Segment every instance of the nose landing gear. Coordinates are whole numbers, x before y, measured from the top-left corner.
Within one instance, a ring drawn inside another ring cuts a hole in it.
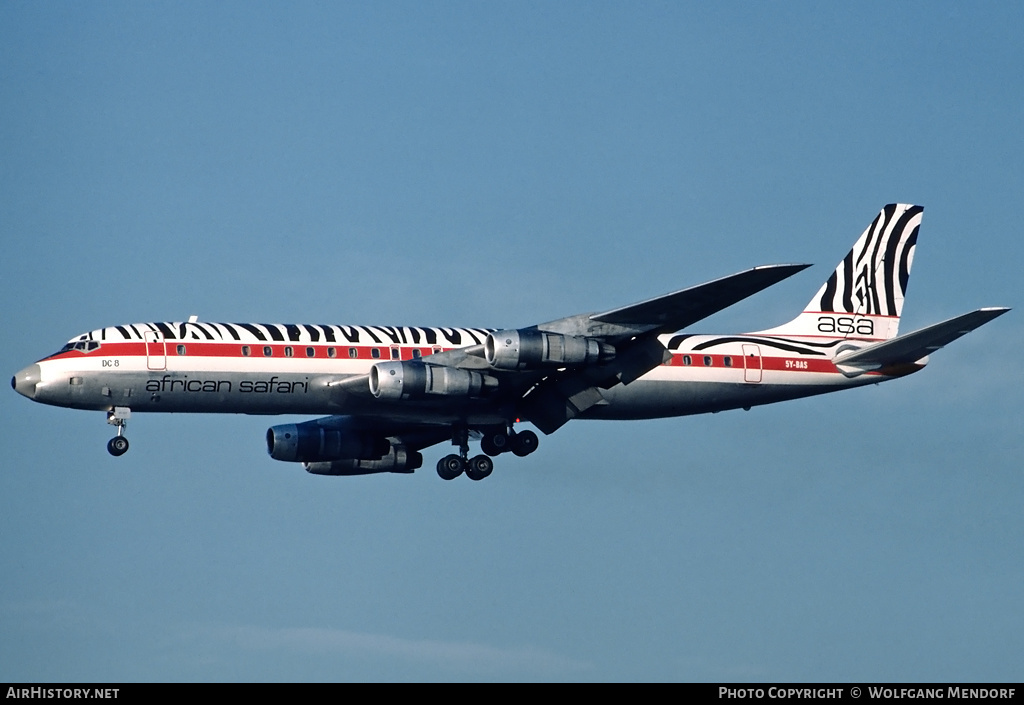
[[[130,417],[130,409],[127,407],[114,407],[114,409],[107,414],[107,423],[116,427],[117,431],[117,435],[108,442],[107,447],[108,452],[113,456],[117,457],[122,455],[128,451],[129,447],[129,443],[127,438],[123,434],[127,421]]]

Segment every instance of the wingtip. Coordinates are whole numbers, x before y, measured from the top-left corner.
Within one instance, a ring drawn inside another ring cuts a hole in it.
[[[756,266],[752,268],[755,271],[778,270],[785,273],[788,276],[799,272],[812,266],[811,264],[797,263],[788,263],[784,264],[773,264]]]
[[[1012,310],[1008,307],[984,307],[977,310],[978,314],[984,316],[987,321],[993,320]]]

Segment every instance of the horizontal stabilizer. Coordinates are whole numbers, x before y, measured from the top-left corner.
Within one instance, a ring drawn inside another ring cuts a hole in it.
[[[779,264],[762,266],[638,303],[589,316],[591,321],[649,330],[653,329],[660,333],[674,332],[699,321],[783,280],[811,265],[802,264]]]
[[[851,377],[888,366],[913,363],[921,359],[1006,312],[1011,309],[994,307],[980,309],[868,347],[842,354],[833,361],[836,366],[843,374]]]

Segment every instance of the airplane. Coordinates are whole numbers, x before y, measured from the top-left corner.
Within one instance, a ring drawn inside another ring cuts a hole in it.
[[[129,449],[124,427],[133,412],[197,412],[326,415],[313,421],[272,426],[266,433],[267,452],[273,459],[300,463],[311,474],[339,476],[412,472],[423,465],[423,449],[449,440],[458,450],[436,462],[440,478],[481,480],[493,473],[493,458],[507,451],[522,458],[538,449],[538,434],[515,426],[525,421],[549,435],[573,419],[630,420],[680,416],[756,406],[892,380],[922,370],[932,352],[1010,310],[998,307],[982,308],[901,336],[898,328],[923,211],[921,205],[893,204],[884,207],[800,314],[787,324],[752,333],[713,336],[681,332],[703,319],[793,275],[810,265],[788,264],[762,266],[620,308],[571,316],[524,328],[504,329],[237,323],[159,322],[111,326],[78,335],[56,352],[19,371],[10,382],[17,392],[39,403],[104,412],[117,433],[108,443],[109,454],[119,457]],[[481,454],[469,457],[469,439],[480,441]]]

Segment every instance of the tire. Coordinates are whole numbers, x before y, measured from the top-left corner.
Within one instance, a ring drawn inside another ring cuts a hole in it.
[[[128,451],[129,447],[129,441],[123,436],[117,436],[109,440],[107,446],[107,450],[112,456],[119,457]]]
[[[466,473],[471,480],[477,481],[487,478],[493,471],[493,462],[487,455],[479,455],[470,460]]]
[[[534,432],[527,430],[515,435],[512,440],[512,450],[515,455],[519,457],[524,457],[534,452],[537,448],[539,444],[539,438]]]
[[[484,435],[481,441],[481,451],[490,457],[495,457],[509,450],[510,442],[509,436],[503,432],[495,433]]]
[[[436,467],[438,475],[445,480],[452,480],[461,475],[464,469],[463,462],[459,456],[454,454],[450,454],[439,460]]]

